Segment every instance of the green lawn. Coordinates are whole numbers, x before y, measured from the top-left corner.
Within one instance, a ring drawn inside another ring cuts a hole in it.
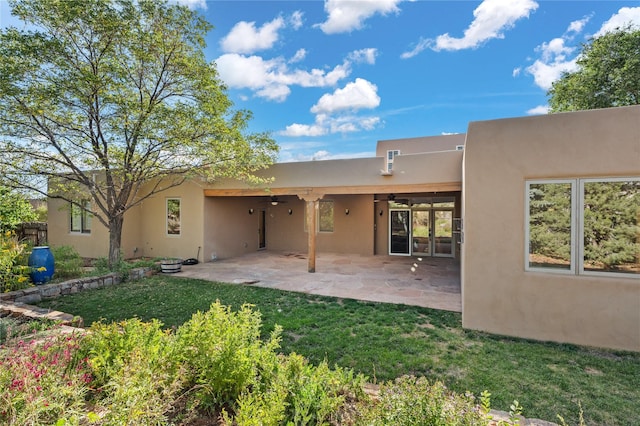
[[[86,326],[97,320],[116,321],[135,316],[145,320],[158,317],[167,327],[177,326],[188,320],[193,312],[207,310],[216,299],[235,308],[245,303],[253,304],[262,314],[265,336],[277,323],[283,327],[282,352],[298,352],[316,363],[326,358],[329,363],[351,368],[368,376],[371,381],[386,381],[405,374],[423,375],[429,378],[443,380],[450,388],[461,392],[468,390],[478,395],[485,389],[492,393],[492,407],[507,411],[512,400],[516,398],[525,409],[524,416],[557,421],[556,414],[560,414],[571,424],[577,423],[578,403],[582,403],[586,424],[609,425],[635,425],[640,417],[640,354],[515,339],[462,330],[460,314],[410,306],[374,303],[324,297],[239,285],[232,285],[158,275],[152,278],[103,289],[90,291],[44,302],[39,305],[84,317]]]

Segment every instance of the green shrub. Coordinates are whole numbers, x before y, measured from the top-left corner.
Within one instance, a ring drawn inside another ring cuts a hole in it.
[[[131,425],[144,424],[167,424],[167,414],[171,409],[178,393],[183,387],[182,375],[172,353],[174,337],[169,331],[163,331],[161,323],[156,320],[146,323],[135,318],[111,324],[94,323],[83,347],[94,377],[91,385],[99,390],[94,409],[102,414],[101,421],[105,424]]]
[[[186,368],[188,381],[197,389],[195,394],[198,405],[209,410],[227,404],[233,404],[236,399],[251,386],[260,386],[261,373],[274,370],[275,351],[279,346],[281,328],[277,327],[265,343],[260,338],[261,318],[260,313],[252,310],[249,305],[243,305],[239,311],[234,312],[228,307],[222,306],[218,301],[213,303],[207,312],[198,312],[177,330],[177,356]]]
[[[28,256],[29,252],[27,244],[20,242],[12,231],[0,232],[0,292],[8,292],[30,287],[29,275],[30,269],[27,265]]]
[[[83,260],[74,247],[70,246],[56,246],[51,248],[55,263],[55,277],[62,279],[76,278],[81,276],[83,272]]]
[[[485,410],[476,404],[474,396],[469,394],[459,395],[448,390],[441,381],[430,384],[425,378],[418,378],[411,376],[404,376],[393,381],[382,385],[377,403],[364,407],[362,416],[358,421],[358,425],[396,425],[400,426],[429,425],[487,425],[487,420]]]

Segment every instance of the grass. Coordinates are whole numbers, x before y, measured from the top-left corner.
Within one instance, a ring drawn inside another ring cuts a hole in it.
[[[444,381],[451,389],[461,392],[468,390],[478,396],[484,389],[492,393],[492,407],[507,411],[514,398],[525,408],[523,415],[557,422],[556,414],[562,415],[569,424],[577,424],[580,402],[587,424],[608,425],[633,425],[640,416],[640,354],[502,337],[461,329],[461,314],[410,306],[375,303],[316,296],[261,288],[163,276],[156,277],[46,301],[39,305],[84,317],[86,325],[102,319],[108,322],[134,317],[147,321],[156,317],[168,327],[177,326],[189,319],[193,312],[206,310],[216,300],[235,309],[246,303],[253,304],[262,314],[265,336],[277,323],[283,327],[282,352],[302,354],[316,364],[325,359],[331,364],[351,368],[368,376],[371,381],[386,381],[405,374],[413,374]]]

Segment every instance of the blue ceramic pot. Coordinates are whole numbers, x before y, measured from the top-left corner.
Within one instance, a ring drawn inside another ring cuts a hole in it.
[[[40,246],[38,247],[34,247],[29,257],[28,264],[32,271],[30,274],[31,279],[35,284],[40,285],[45,283],[51,280],[55,272],[54,259],[53,255],[48,246]]]

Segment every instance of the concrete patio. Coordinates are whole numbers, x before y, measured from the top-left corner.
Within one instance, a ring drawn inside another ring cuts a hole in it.
[[[239,257],[192,265],[184,265],[181,272],[172,275],[200,279],[307,293],[311,294],[368,301],[411,305],[457,312],[461,312],[460,264],[457,260],[449,258],[386,256],[367,256],[321,253],[316,256],[316,273],[307,273],[308,259],[304,253],[260,251]]]

